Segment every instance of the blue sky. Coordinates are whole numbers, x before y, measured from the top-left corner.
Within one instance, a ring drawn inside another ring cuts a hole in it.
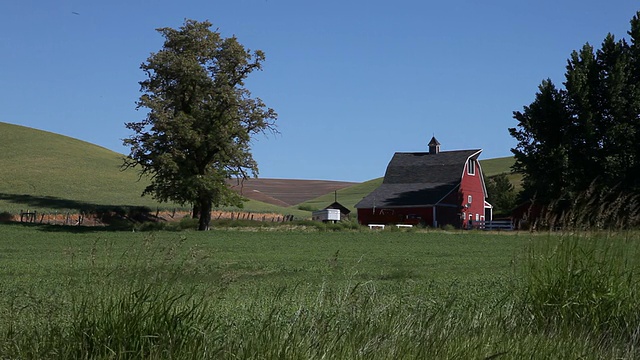
[[[130,0],[91,1],[87,0],[7,0],[0,2],[0,121],[32,127],[74,137],[126,154],[121,140],[130,135],[123,123],[142,119],[145,113],[134,108],[140,94],[138,82],[145,78],[138,66],[162,46],[163,39],[154,29],[161,27],[180,27],[185,18],[211,21],[224,37],[235,35],[247,48],[264,50],[267,56],[263,71],[251,74],[246,86],[279,114],[278,135],[257,136],[252,147],[263,178],[313,179],[364,181],[383,176],[388,162],[395,151],[424,151],[434,133],[445,150],[483,148],[481,159],[509,156],[515,143],[506,129],[516,125],[511,113],[531,103],[542,79],[551,78],[558,86],[563,82],[566,61],[571,52],[588,42],[598,48],[607,33],[626,38],[630,19],[640,7],[636,1],[550,0],[528,1],[498,0],[406,1],[204,0],[200,1]]]

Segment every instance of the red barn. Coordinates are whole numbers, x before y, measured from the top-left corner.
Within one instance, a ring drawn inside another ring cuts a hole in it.
[[[468,150],[440,151],[440,143],[433,137],[429,143],[429,152],[395,153],[387,168],[382,185],[361,200],[356,206],[359,222],[364,225],[373,224],[424,224],[435,228],[449,224],[458,227],[470,227],[474,221],[491,220],[492,206],[485,200],[487,195],[481,168],[478,158],[482,149]]]

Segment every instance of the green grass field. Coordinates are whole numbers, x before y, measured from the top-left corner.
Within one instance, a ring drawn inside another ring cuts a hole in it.
[[[637,358],[639,341],[636,330],[640,324],[638,233],[588,235],[422,231],[371,231],[365,229],[346,231],[324,231],[304,227],[218,230],[206,232],[115,232],[92,228],[9,225],[0,225],[0,263],[0,357],[5,358],[137,358],[306,359],[487,358],[506,359],[537,358]]]

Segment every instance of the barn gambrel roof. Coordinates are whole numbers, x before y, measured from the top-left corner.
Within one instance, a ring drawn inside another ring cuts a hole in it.
[[[395,153],[387,168],[383,182],[379,187],[356,204],[355,208],[394,207],[411,207],[432,206],[437,204],[460,185],[466,163],[469,158],[477,159],[482,150],[476,149],[472,150],[466,150],[446,151],[437,153],[421,152],[406,153],[402,152]]]

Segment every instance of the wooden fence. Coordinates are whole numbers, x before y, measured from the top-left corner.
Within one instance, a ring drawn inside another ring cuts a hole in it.
[[[85,222],[86,218],[86,213],[56,212],[50,213],[33,211],[29,210],[25,211],[21,210],[19,217],[19,222],[60,225],[87,225],[94,226],[103,225],[96,217],[92,217],[88,224]]]
[[[247,220],[251,221],[272,222],[286,222],[295,220],[293,215],[285,215],[273,213],[262,213],[240,212],[216,211],[212,211],[212,220],[228,219],[231,220]]]
[[[99,217],[94,214],[66,212],[41,212],[29,210],[21,210],[19,215],[14,215],[12,220],[27,223],[49,224],[50,225],[105,226],[106,224]],[[212,211],[212,221],[219,220],[243,220],[265,222],[287,222],[295,220],[293,215],[285,215],[273,213],[255,213],[238,211],[234,212],[228,211]],[[186,216],[190,216],[190,212],[168,211],[158,211],[155,212],[155,218],[159,221],[177,221]],[[125,215],[124,218],[134,221]]]

